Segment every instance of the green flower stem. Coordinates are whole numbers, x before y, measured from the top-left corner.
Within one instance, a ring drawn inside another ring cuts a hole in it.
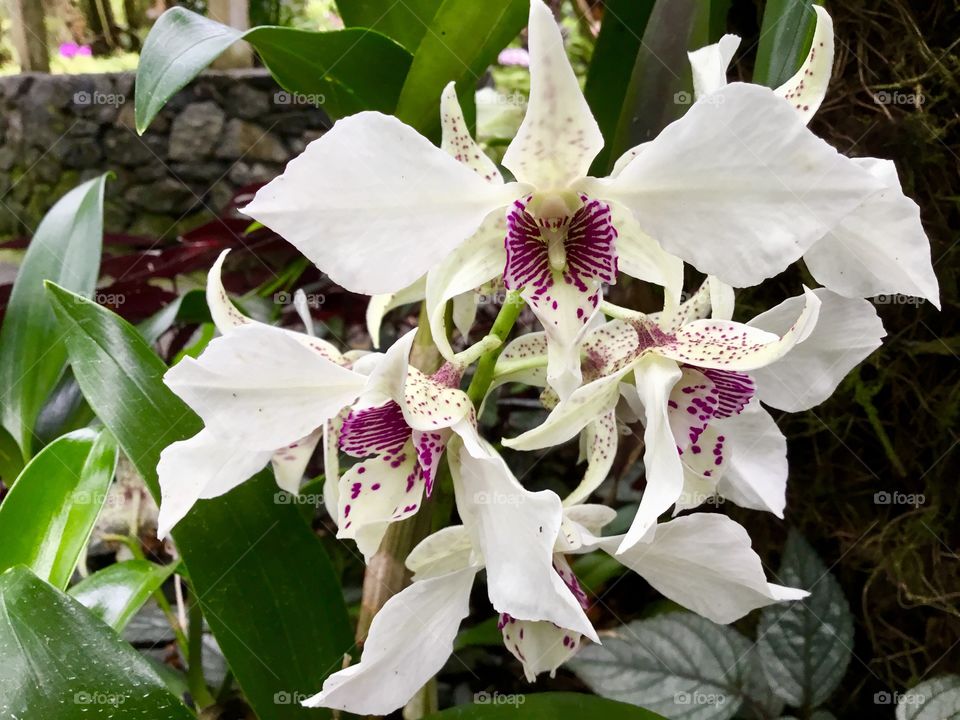
[[[502,344],[483,355],[479,360],[476,371],[467,390],[467,395],[478,409],[493,381],[496,362],[502,351]],[[524,304],[518,292],[512,290],[507,295],[491,330],[489,335],[496,336],[503,344],[511,331],[519,316]]]
[[[203,675],[202,658],[203,647],[202,642],[203,616],[199,600],[191,598],[188,614],[188,635],[187,680],[191,695],[198,709],[202,709],[215,704],[215,700],[208,689]]]

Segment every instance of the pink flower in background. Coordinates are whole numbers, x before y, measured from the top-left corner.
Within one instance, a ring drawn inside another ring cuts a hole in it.
[[[85,45],[79,45],[72,42],[61,43],[59,47],[59,53],[61,57],[67,58],[71,58],[79,56],[91,56],[92,52],[90,47]]]
[[[506,66],[516,66],[529,67],[529,54],[527,50],[523,48],[506,48],[499,53],[498,58],[498,64]]]

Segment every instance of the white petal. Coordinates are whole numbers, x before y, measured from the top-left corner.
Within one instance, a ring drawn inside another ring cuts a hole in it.
[[[623,376],[629,372],[629,367],[611,375],[602,377],[578,388],[569,398],[560,402],[541,425],[513,438],[502,440],[505,446],[519,450],[534,450],[553,446],[567,441],[575,436],[590,423],[604,416],[614,408],[619,398],[618,386]]]
[[[443,356],[449,360],[454,356],[446,333],[444,318],[446,302],[466,292],[475,290],[487,282],[502,275],[506,259],[504,240],[506,233],[506,217],[504,212],[496,211],[488,216],[474,235],[446,257],[427,274],[426,301],[434,341]]]
[[[740,44],[741,39],[738,35],[727,34],[722,37],[718,43],[709,45],[687,54],[692,69],[694,93],[697,99],[719,90],[727,84],[727,71],[734,55]]]
[[[735,621],[752,610],[778,601],[806,597],[806,592],[767,583],[759,556],[751,549],[750,539],[743,527],[723,515],[698,513],[678,518],[659,525],[652,542],[635,545],[632,549],[615,557],[640,575],[664,596],[715,622],[725,624]],[[605,539],[604,549],[613,546],[613,539]]]
[[[191,438],[168,445],[161,453],[157,471],[161,492],[161,502],[158,520],[157,537],[162,539],[186,515],[198,499],[216,497],[227,492],[246,480],[262,468],[270,460],[270,451],[247,451],[240,447],[220,441],[209,430],[205,429]]]
[[[499,385],[508,382],[515,382],[542,387],[546,386],[546,362],[547,340],[544,332],[530,332],[516,338],[507,344],[498,358],[495,367],[495,383]]]
[[[750,286],[785,269],[880,186],[865,170],[812,134],[786,103],[765,88],[735,82],[693,105],[684,116],[664,129],[617,177],[606,180],[588,179],[577,186],[589,196],[622,203],[631,209],[638,222],[668,252],[736,287]]]
[[[768,412],[754,399],[740,414],[715,422],[716,429],[725,439],[725,464],[717,488],[720,495],[743,507],[771,512],[782,519],[785,506],[788,471],[786,439]]]
[[[279,233],[340,285],[352,291],[371,295],[397,291],[411,284],[475,232],[489,211],[506,205],[524,192],[516,185],[492,185],[395,118],[374,112],[363,112],[338,121],[323,137],[310,143],[304,152],[288,164],[284,173],[260,190],[243,212]]]
[[[866,300],[845,298],[824,288],[813,291],[821,302],[818,320],[809,336],[776,362],[750,372],[757,385],[759,398],[766,404],[790,412],[806,410],[826,400],[849,372],[881,345],[881,340],[886,333],[873,305]],[[783,332],[797,313],[803,300],[795,296],[751,320],[749,325],[775,333]]]
[[[389,599],[374,617],[363,650],[360,662],[328,677],[321,692],[303,702],[305,707],[324,707],[343,710],[360,715],[386,715],[406,704],[420,688],[442,668],[452,652],[454,639],[462,621],[469,613],[469,598],[477,568],[468,568],[416,582]]]
[[[577,633],[561,628],[550,622],[518,620],[501,614],[500,622],[504,646],[521,662],[526,680],[531,683],[536,681],[538,675],[545,672],[549,673],[551,678],[555,677],[557,669],[577,653],[581,646],[581,636]]]
[[[441,115],[442,133],[441,148],[457,160],[470,168],[485,180],[493,184],[502,184],[503,179],[495,164],[483,151],[471,136],[457,97],[455,83],[450,81],[444,89],[441,96]]]
[[[230,439],[231,443],[252,450],[275,450],[308,435],[356,399],[364,385],[365,377],[331,361],[293,339],[284,330],[258,324],[237,328],[221,338],[214,339],[197,360],[187,356],[165,374],[164,382],[196,412],[215,435]]]
[[[596,634],[577,600],[553,567],[553,549],[560,530],[562,511],[560,500],[552,491],[529,492],[519,483],[500,456],[488,444],[486,457],[476,459],[457,441],[451,443],[451,454],[455,459],[451,464],[458,511],[486,565],[489,599],[496,610],[522,620],[545,620],[596,639]]]
[[[458,388],[445,386],[433,380],[415,368],[410,366],[404,388],[404,400],[401,404],[405,420],[414,430],[429,431],[452,427],[467,416],[472,415],[474,408],[467,395]]]
[[[627,165],[634,159],[649,145],[649,140],[635,146],[629,149],[620,156],[615,163],[610,173],[610,177],[617,177]]]
[[[733,287],[725,283],[713,276],[709,276],[706,281],[710,293],[711,315],[712,318],[722,320],[728,320],[732,319],[735,303],[735,293]]]
[[[858,297],[898,293],[925,298],[939,309],[940,305],[938,281],[931,263],[930,244],[922,225],[918,205],[903,193],[894,163],[890,161],[866,158],[854,160],[883,183],[884,189],[872,196],[804,254],[804,260],[812,275],[825,286],[845,296]]]
[[[619,435],[615,412],[611,411],[588,425],[584,434],[587,445],[586,453],[587,469],[580,483],[564,501],[564,506],[575,505],[585,501],[607,477],[615,459]]]
[[[380,405],[390,400],[401,402],[409,368],[409,357],[417,332],[414,328],[402,336],[383,354],[374,361],[367,360],[363,363],[369,371],[362,396],[357,405],[358,409]]]
[[[235,328],[255,321],[243,315],[231,302],[222,283],[222,266],[230,250],[225,248],[220,254],[208,273],[208,278],[205,294],[208,307],[213,321],[219,331],[224,334]]]
[[[387,453],[368,458],[356,464],[341,476],[339,483],[338,532],[336,537],[354,539],[367,564],[379,548],[382,539],[390,523],[404,520],[419,511],[424,489],[424,483],[418,468],[416,455],[411,442],[407,442],[396,456]]]
[[[289,444],[284,448],[275,452],[272,458],[272,465],[276,481],[279,487],[293,494],[297,493],[306,468],[323,432],[322,427],[307,436]]]
[[[646,483],[637,512],[617,553],[622,553],[641,541],[656,524],[658,517],[671,507],[679,497],[683,489],[683,469],[669,422],[668,401],[672,388],[682,375],[678,363],[653,355],[644,358],[636,367],[635,374],[637,391],[644,406],[645,418],[644,440],[645,444],[644,459]]]
[[[834,34],[832,18],[823,7],[812,5],[817,15],[815,30],[811,47],[802,65],[792,77],[779,87],[774,92],[787,100],[805,122],[809,122],[820,106],[826,94],[832,71],[834,52]]]
[[[343,422],[349,413],[349,409],[345,409],[335,417],[326,423],[323,428],[323,449],[324,471],[323,502],[328,515],[335,523],[338,521],[340,465],[339,460],[339,440]]]
[[[455,525],[446,527],[426,537],[411,550],[405,561],[406,566],[414,575],[415,582],[426,578],[444,574],[473,565],[480,566],[469,533],[463,525]]]
[[[821,304],[819,296],[805,287],[802,309],[797,305],[790,308],[795,312],[799,311],[793,322],[781,336],[741,323],[717,320],[696,320],[685,325],[676,333],[676,342],[656,348],[658,353],[681,362],[701,367],[741,371],[761,368],[782,358],[812,333],[816,325]]]
[[[530,61],[530,99],[525,117],[514,139],[510,144],[503,158],[503,163],[520,181],[533,184],[540,190],[563,190],[572,180],[585,176],[591,163],[603,145],[603,137],[586,101],[565,52],[561,33],[552,13],[541,0],[531,0],[528,30]]]
[[[679,302],[683,287],[683,261],[663,250],[660,245],[644,232],[628,210],[614,206],[614,224],[618,232],[616,243],[618,266],[619,270],[629,276],[662,286],[666,292],[675,302]]]
[[[375,295],[371,297],[367,307],[366,318],[367,329],[375,349],[380,349],[380,331],[383,319],[391,310],[404,305],[418,302],[425,297],[425,285],[426,277],[419,279],[409,286],[397,292]]]

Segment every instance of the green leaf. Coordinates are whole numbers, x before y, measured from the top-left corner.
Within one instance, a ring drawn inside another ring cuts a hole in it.
[[[260,717],[282,720],[319,716],[295,703],[276,704],[274,695],[318,692],[324,678],[342,665],[342,655],[352,647],[352,634],[339,583],[326,553],[294,505],[276,503],[277,486],[269,472],[263,472],[224,496],[200,502],[172,533],[207,620],[248,701]],[[161,381],[166,368],[136,329],[111,312],[50,284],[49,295],[67,342],[72,367],[85,396],[103,423],[114,432],[120,445],[159,502],[156,466],[162,449],[201,430],[201,421]]]
[[[936,720],[955,719],[960,717],[960,676],[951,674],[932,678],[918,685],[905,693],[898,696],[896,711],[896,720]],[[878,697],[882,694],[889,699],[890,693],[878,693]]]
[[[337,6],[344,24],[348,27],[359,27],[373,29],[395,40],[411,52],[415,52],[442,0],[405,0],[401,3],[394,0],[337,0]]]
[[[79,430],[64,436],[44,448],[24,469],[0,507],[0,571],[19,565],[25,565],[41,578],[62,589],[67,586],[105,500],[117,464],[117,446],[109,432],[94,433],[90,430]]]
[[[111,565],[91,575],[69,589],[69,594],[87,608],[97,617],[119,633],[154,592],[158,590],[177,567],[177,562],[161,566],[142,559],[133,559]]]
[[[4,398],[3,423],[20,445],[24,460],[32,456],[34,425],[44,402],[57,383],[64,369],[66,352],[56,327],[54,317],[44,298],[43,281],[50,280],[81,295],[88,296],[94,292],[99,270],[103,236],[102,206],[106,174],[77,186],[62,197],[45,216],[33,236],[15,281],[0,334],[0,392]]]
[[[658,714],[638,707],[585,694],[564,692],[525,694],[511,694],[480,692],[475,695],[475,704],[455,707],[427,716],[425,720],[497,720],[501,718],[508,720],[555,720],[559,718],[602,718],[606,720],[665,720]]]
[[[205,299],[205,292],[199,289],[195,289],[178,296],[166,306],[138,324],[137,329],[149,344],[154,344],[176,321],[200,323],[212,321]]]
[[[769,701],[770,694],[748,639],[731,628],[713,623],[692,613],[676,612],[644,620],[634,621],[602,637],[603,645],[588,645],[568,665],[593,691],[602,696],[646,707],[673,719],[722,720],[733,717],[744,706],[760,706]],[[765,708],[764,717],[776,717],[781,707]]]
[[[590,171],[597,175],[606,175],[616,158],[610,156],[618,126],[627,122],[623,115],[629,105],[625,101],[626,95],[647,24],[655,4],[655,0],[607,0],[604,17],[588,71],[584,93],[605,139],[605,145],[594,161]]]
[[[49,718],[59,720],[82,720],[122,718],[153,718],[167,720],[189,720],[193,716],[179,700],[168,692],[145,659],[76,601],[40,580],[23,567],[16,567],[0,575],[0,655],[3,659],[3,680],[0,684],[0,707],[8,718]]]
[[[0,479],[8,486],[12,485],[14,481],[22,469],[24,464],[23,457],[18,444],[11,434],[4,427],[0,426]]]
[[[707,44],[710,31],[711,3],[704,0],[673,0],[656,3],[646,24],[641,48],[632,56],[627,56],[626,63],[630,68],[629,78],[615,126],[610,119],[610,109],[604,110],[605,163],[604,172],[627,150],[639,144],[653,139],[667,125],[682,116],[692,102],[692,77],[687,52]],[[594,163],[593,170],[601,172],[600,165]],[[624,82],[621,74],[617,83]]]
[[[138,132],[142,133],[166,102],[231,45],[242,38],[252,45],[278,83],[287,91],[307,96],[333,118],[369,109],[392,113],[412,58],[403,47],[377,32],[355,28],[326,32],[318,32],[279,27],[262,26],[240,31],[179,7],[172,7],[157,20],[144,43],[137,72],[135,99],[135,115]],[[297,100],[288,96],[276,102]]]
[[[470,646],[502,646],[503,642],[502,632],[499,628],[499,617],[495,616],[486,619],[477,624],[459,631],[454,642],[454,652]]]
[[[396,116],[432,139],[440,138],[440,94],[449,81],[456,81],[458,94],[469,124],[473,124],[470,113],[474,111],[474,95],[478,81],[497,55],[525,26],[529,8],[529,0],[488,0],[482,3],[475,0],[444,0],[433,19],[414,56],[396,107]]]
[[[813,8],[814,0],[767,0],[764,11],[752,81],[775,89],[788,80],[800,66],[810,47],[816,24],[816,14]]]
[[[838,686],[844,675],[852,654],[853,640],[853,618],[840,586],[810,546],[797,531],[790,531],[777,577],[777,583],[810,591],[808,598],[785,605],[772,605],[763,609],[758,629],[758,651],[763,661],[763,668],[776,694],[793,707],[810,710],[822,704]]]

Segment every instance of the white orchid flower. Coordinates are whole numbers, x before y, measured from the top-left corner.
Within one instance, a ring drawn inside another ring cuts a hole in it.
[[[646,486],[639,510],[621,550],[640,542],[662,513],[679,502],[677,509],[694,507],[717,493],[747,507],[783,514],[786,478],[785,442],[774,421],[756,400],[787,410],[803,410],[826,400],[849,370],[878,347],[885,332],[873,306],[865,300],[844,298],[824,289],[806,291],[746,324],[707,318],[711,282],[707,282],[694,297],[673,311],[650,316],[630,312],[594,331],[584,342],[585,372],[596,378],[559,403],[542,425],[503,443],[524,451],[550,446],[572,438],[591,423],[596,437],[598,422],[610,422],[621,394],[644,421]],[[614,453],[618,434],[612,429],[602,435],[604,457]],[[592,482],[574,492],[592,491],[604,476],[587,468]],[[604,474],[609,467],[605,461],[598,466]]]
[[[459,625],[469,613],[469,598],[476,574],[486,565],[491,602],[500,612],[499,623],[505,646],[520,662],[528,682],[545,672],[552,674],[581,648],[583,635],[599,643],[590,625],[589,631],[531,613],[518,615],[507,610],[511,605],[494,599],[494,586],[509,579],[514,593],[544,602],[544,597],[587,608],[592,604],[571,569],[566,556],[603,550],[643,577],[663,595],[717,623],[730,623],[754,609],[777,602],[804,598],[808,592],[768,583],[745,530],[726,516],[696,513],[660,525],[654,538],[624,554],[614,555],[624,536],[600,536],[601,528],[615,517],[613,509],[597,505],[574,505],[564,508],[562,521],[556,513],[560,500],[550,492],[530,493],[511,483],[511,493],[524,493],[524,501],[513,501],[488,513],[488,521],[511,531],[511,539],[518,543],[535,528],[528,513],[509,513],[509,517],[496,519],[503,507],[519,508],[526,499],[545,494],[553,496],[549,536],[555,538],[549,547],[538,541],[535,556],[525,552],[522,544],[493,558],[484,556],[471,525],[447,527],[425,539],[411,552],[406,565],[415,574],[411,585],[389,600],[373,620],[360,662],[327,678],[322,691],[303,704],[312,707],[327,707],[362,714],[386,714],[405,704],[449,659]],[[493,562],[508,563],[511,572],[492,574]],[[488,485],[488,492],[502,492],[502,481]],[[511,526],[516,520],[523,520],[523,530]],[[494,474],[502,479],[509,475],[495,469]]]
[[[580,381],[575,348],[598,304],[603,282],[615,282],[618,269],[678,291],[678,262],[649,241],[651,237],[670,254],[695,246],[704,269],[732,283],[779,273],[881,185],[874,177],[809,132],[799,118],[770,90],[736,83],[695,104],[608,180],[585,177],[603,141],[563,49],[559,28],[542,0],[530,1],[531,95],[526,115],[502,162],[517,180],[503,184],[499,172],[467,133],[450,89],[444,99],[445,150],[436,147],[398,119],[366,111],[341,120],[288,165],[284,174],[260,190],[244,212],[280,233],[344,288],[368,294],[395,293],[428,274],[426,292],[432,326],[442,327],[442,302],[500,275],[509,288],[521,288],[550,338],[549,382],[564,398]],[[450,357],[442,332],[434,331],[440,349]]]
[[[306,466],[322,434],[325,422],[323,412],[313,421],[297,424],[299,435],[274,436],[271,446],[246,444],[245,437],[257,431],[253,421],[264,422],[257,416],[246,418],[252,424],[240,435],[218,430],[210,424],[192,438],[174,443],[163,450],[157,469],[162,497],[157,534],[162,538],[183,518],[198,499],[209,499],[228,492],[271,462],[278,486],[291,493],[297,492]],[[346,369],[366,353],[354,351],[342,354],[332,344],[311,335],[277,328],[246,317],[229,300],[221,280],[222,266],[229,251],[225,250],[209,270],[206,297],[213,321],[225,339],[213,340],[214,352],[224,366],[230,363],[226,354],[217,349],[235,332],[240,332],[242,343],[250,348],[238,360],[255,358],[271,363],[277,358],[277,370],[295,370],[280,357],[280,348],[297,345],[297,357],[306,356],[321,369],[312,382],[332,381],[336,393],[346,392],[346,398],[351,397],[350,387],[362,388],[365,377]],[[180,383],[195,383],[205,372],[198,361],[186,358],[165,376],[165,381],[176,391]],[[261,377],[236,378],[245,398],[269,392],[271,388],[286,393],[281,381],[271,386],[261,367]],[[313,327],[307,309],[298,300],[297,308],[308,331]],[[202,382],[186,392],[188,398],[203,393]],[[275,349],[269,345],[279,343]]]
[[[922,226],[918,204],[904,195],[894,162],[873,158],[858,158],[851,160],[880,182],[881,189],[868,198],[803,252],[803,259],[814,278],[828,288],[846,297],[868,297],[883,294],[901,293],[924,298],[940,309],[938,281],[932,267],[929,241]],[[817,18],[810,51],[797,73],[773,92],[786,100],[804,122],[809,122],[825,98],[832,71],[834,52],[833,22],[824,7],[813,5]],[[737,35],[726,35],[716,44],[689,53],[697,98],[722,91],[726,84],[726,71],[741,40]],[[690,248],[684,259],[695,264],[702,253]],[[717,264],[701,269],[725,277],[724,268]]]
[[[496,611],[524,621],[543,621],[567,629],[567,633],[599,641],[579,602],[554,566],[554,550],[563,522],[560,499],[551,491],[530,492],[523,488],[492,448],[478,438],[476,443],[457,438],[451,444],[454,489],[464,525],[447,527],[423,540],[407,557],[407,567],[414,572],[413,584],[388,600],[374,618],[359,663],[327,677],[321,692],[304,702],[306,706],[340,709],[359,714],[384,715],[405,704],[441,668],[451,654],[454,638],[462,620],[469,614],[469,597],[476,574],[485,567],[489,600]]]
[[[420,508],[424,494],[430,496],[441,458],[451,437],[456,434],[477,453],[480,446],[476,428],[476,415],[470,399],[459,387],[464,369],[483,353],[499,345],[498,338],[487,337],[429,376],[409,365],[409,357],[416,330],[411,330],[388,350],[370,375],[358,402],[344,417],[336,432],[340,450],[361,460],[339,478],[337,512],[338,538],[352,538],[368,561],[377,550],[388,525],[411,516]]]

